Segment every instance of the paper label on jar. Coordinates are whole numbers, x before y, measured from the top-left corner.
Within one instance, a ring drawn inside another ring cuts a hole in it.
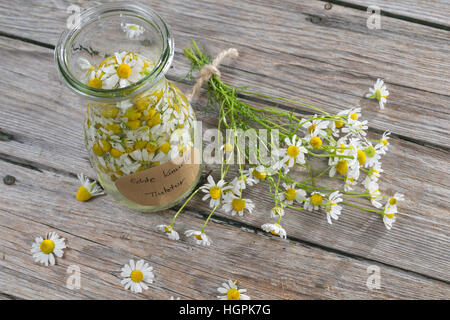
[[[195,181],[200,169],[199,152],[197,149],[193,148],[191,152],[186,154],[184,158],[181,157],[167,162],[163,164],[146,170],[122,177],[115,181],[115,185],[121,194],[130,200],[140,205],[149,206],[160,206],[165,205],[176,200],[190,189]]]

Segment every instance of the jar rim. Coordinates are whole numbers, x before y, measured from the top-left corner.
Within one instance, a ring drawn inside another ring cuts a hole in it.
[[[55,60],[61,77],[71,89],[77,93],[90,99],[104,101],[115,101],[119,98],[127,99],[147,90],[159,81],[165,74],[171,65],[174,53],[174,42],[171,31],[164,19],[153,10],[147,6],[130,2],[121,2],[104,4],[90,8],[81,13],[78,23],[71,28],[66,30],[61,34],[54,52]],[[70,70],[68,64],[68,58],[67,50],[83,28],[92,22],[97,21],[103,17],[108,17],[127,14],[133,15],[156,27],[162,38],[163,46],[159,59],[152,71],[137,82],[123,88],[107,89],[97,89],[89,86],[78,79]]]

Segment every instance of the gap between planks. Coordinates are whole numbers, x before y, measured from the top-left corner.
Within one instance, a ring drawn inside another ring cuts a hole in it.
[[[425,274],[416,271],[410,270],[384,262],[359,255],[350,253],[339,249],[333,248],[323,245],[288,235],[286,239],[299,245],[322,250],[327,252],[336,254],[341,256],[359,261],[376,263],[388,267],[430,280],[438,281],[446,284],[450,284],[450,281]],[[4,154],[0,153],[0,161],[4,161],[8,163],[43,173],[45,171],[54,173],[72,178],[77,179],[77,175],[74,173],[55,168],[49,166],[15,157],[8,156]],[[272,238],[268,234],[261,229],[247,223],[222,216],[213,216],[209,219],[214,223],[240,229],[242,231],[249,232],[268,238]],[[209,211],[202,211],[202,208],[194,208],[188,205],[185,208],[185,212],[190,216],[198,218],[205,219],[209,216]],[[168,210],[176,211],[180,208],[180,204]],[[65,232],[70,234],[70,232],[66,230],[60,230]],[[93,241],[90,239],[82,238],[87,241]]]
[[[391,131],[391,137],[393,137],[427,147],[430,147],[437,150],[441,150],[445,151],[450,152],[450,144],[449,146],[428,142],[404,135],[393,133]],[[26,43],[53,50],[56,49],[54,45],[18,36],[0,31],[0,37],[3,37],[20,41]],[[243,94],[238,94],[238,96],[247,100],[258,103],[265,104],[269,104],[274,102],[271,100]],[[166,78],[171,81],[175,81],[186,84],[193,84],[193,82],[183,79],[179,79],[173,76],[167,75],[166,74]],[[297,110],[287,105],[277,101],[277,107],[283,110],[295,112],[299,110]],[[381,134],[385,131],[373,127],[369,127],[368,131],[374,133]],[[244,70],[231,66],[222,66],[225,68],[233,69],[241,72],[248,73],[248,71]],[[302,113],[309,114],[313,115],[314,113],[307,110],[302,110]],[[399,83],[395,85],[401,86]],[[174,53],[177,55],[180,53]],[[418,88],[412,88],[416,90]],[[323,1],[325,0],[318,0]]]

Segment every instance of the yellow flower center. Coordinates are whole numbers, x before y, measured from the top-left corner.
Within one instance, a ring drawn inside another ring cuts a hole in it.
[[[102,80],[97,78],[93,78],[89,80],[89,86],[94,88],[98,89],[102,88]]]
[[[114,149],[111,149],[110,153],[113,158],[118,158],[122,156],[123,154],[124,153],[117,149],[112,148]]]
[[[313,137],[310,141],[311,146],[316,149],[320,148],[322,144],[322,140],[318,137]]]
[[[394,213],[390,214],[385,214],[386,217],[390,219],[393,219],[395,215]]]
[[[376,155],[376,151],[374,147],[372,146],[370,146],[364,150],[365,153],[368,158],[372,158]]]
[[[265,171],[259,172],[258,170],[254,169],[252,173],[256,178],[260,180],[264,180],[265,179],[267,175]]]
[[[395,205],[397,203],[397,199],[395,198],[390,198],[389,203],[391,205]]]
[[[285,193],[286,193],[286,199],[290,201],[294,200],[296,198],[297,194],[297,192],[295,188],[290,188],[288,189],[287,189]]]
[[[224,145],[224,149],[226,152],[230,152],[233,151],[233,146],[229,143],[228,143]]]
[[[122,130],[120,126],[116,123],[112,123],[114,124],[108,124],[107,123],[106,128],[116,134],[120,133]]]
[[[279,235],[280,231],[279,230],[277,231],[274,229],[270,229],[272,230],[268,231],[274,235]]]
[[[129,77],[131,73],[131,69],[129,65],[122,63],[122,64],[118,66],[117,71],[117,75],[121,78],[127,78]]]
[[[341,128],[343,125],[343,120],[342,122],[341,117],[339,120],[335,120],[335,127],[337,128]]]
[[[227,295],[227,300],[240,300],[240,292],[236,289],[232,288],[228,290]]]
[[[294,145],[290,145],[287,150],[287,153],[290,157],[295,158],[297,157],[300,152],[299,148],[298,147]]]
[[[366,161],[366,154],[361,150],[357,150],[357,159],[360,165],[363,165]]]
[[[161,115],[158,111],[158,113],[156,113],[147,121],[147,125],[151,127],[155,126],[161,123],[162,119],[161,120]]]
[[[143,273],[139,270],[133,270],[130,275],[131,280],[137,283],[142,281],[144,277]]]
[[[380,142],[382,142],[382,144],[386,146],[388,142],[387,139],[384,139]]]
[[[114,118],[118,115],[119,111],[120,110],[116,107],[110,106],[104,106],[100,111],[103,116],[107,118]]]
[[[168,142],[166,142],[160,146],[159,149],[161,151],[166,154],[169,152],[170,148],[170,143]]]
[[[81,202],[87,201],[93,197],[86,187],[82,186],[78,189],[76,196],[76,199],[79,201],[83,201]]]
[[[240,199],[233,199],[232,204],[233,210],[238,212],[242,211],[245,207],[246,206],[246,202],[244,200]]]
[[[215,200],[219,199],[222,193],[222,192],[221,188],[217,186],[212,186],[209,191],[210,195],[211,198]]]
[[[195,234],[194,236],[196,239],[201,241],[202,240],[203,240],[200,234]]]
[[[318,205],[322,204],[323,200],[323,199],[322,195],[318,194],[313,194],[311,197],[311,203],[315,205]]]
[[[51,240],[43,240],[40,245],[40,249],[43,253],[48,254],[52,253],[54,249],[55,245],[53,241]]]
[[[132,130],[136,130],[140,125],[140,120],[132,120],[127,122],[127,126]]]
[[[111,149],[111,144],[107,141],[105,139],[101,139],[100,141],[102,149],[105,152],[109,152]]]
[[[336,165],[336,169],[339,174],[344,175],[345,175],[348,169],[348,162],[345,160],[340,160]]]
[[[158,149],[156,148],[158,148],[156,143],[151,141],[147,143],[146,148],[149,153],[152,153]]]
[[[379,102],[381,99],[381,93],[380,89],[376,89],[375,96],[375,97]]]
[[[165,226],[164,229],[166,233],[171,233],[172,231],[171,227],[167,226]]]
[[[93,152],[98,156],[102,156],[104,153],[103,149],[99,143],[95,143],[92,148]]]
[[[317,125],[316,124],[312,124],[312,125],[308,127],[308,130],[309,134],[313,134],[312,133],[317,127]]]
[[[357,117],[357,113],[352,113],[350,116],[351,119],[353,120],[357,120],[358,116]]]
[[[337,152],[342,153],[344,153],[345,149],[346,148],[344,144],[340,144],[340,147]]]

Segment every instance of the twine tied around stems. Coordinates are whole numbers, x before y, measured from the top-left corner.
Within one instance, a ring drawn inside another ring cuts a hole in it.
[[[202,86],[208,80],[214,75],[221,77],[221,74],[218,68],[224,58],[229,57],[238,57],[239,54],[237,49],[233,48],[228,49],[223,51],[218,54],[215,58],[212,63],[207,65],[203,66],[198,75],[197,81],[195,84],[191,93],[187,95],[189,102],[195,97]]]

